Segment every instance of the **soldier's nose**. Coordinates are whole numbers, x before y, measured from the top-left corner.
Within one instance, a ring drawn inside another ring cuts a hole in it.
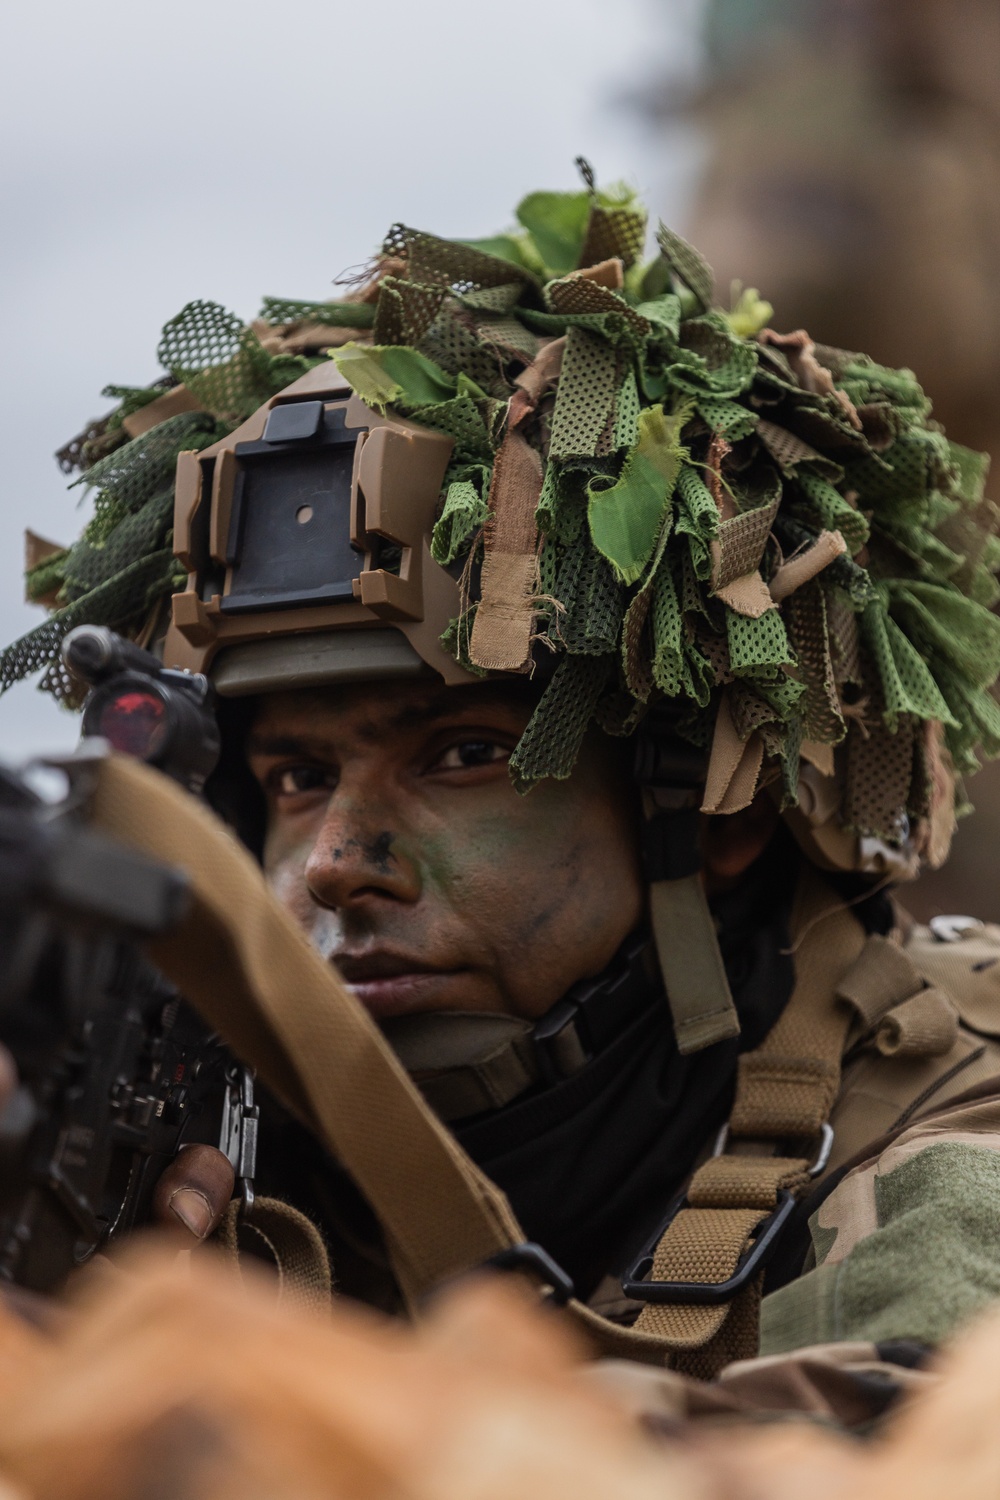
[[[331,806],[306,865],[305,875],[308,889],[317,902],[332,909],[342,909],[373,900],[415,901],[419,896],[421,887],[418,866],[406,850],[406,842],[390,827],[368,817],[355,817],[351,809]]]

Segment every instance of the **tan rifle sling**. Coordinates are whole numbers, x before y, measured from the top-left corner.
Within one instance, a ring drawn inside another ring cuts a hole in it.
[[[431,1290],[525,1241],[505,1196],[473,1162],[431,1111],[366,1012],[269,891],[252,857],[208,810],[158,773],[133,760],[112,756],[95,763],[91,810],[93,825],[136,850],[185,870],[191,882],[190,910],[173,931],[148,943],[149,956],[272,1090],[311,1128],[355,1180],[382,1224],[395,1273],[412,1309]],[[773,1157],[767,1147],[790,1136],[812,1148],[837,1094],[844,1041],[855,1010],[834,996],[867,944],[863,928],[816,875],[799,892],[793,924],[797,939],[795,990],[788,1006],[761,1048],[741,1058],[729,1135],[733,1151],[713,1158],[694,1173],[687,1202],[657,1247],[653,1278],[709,1283],[730,1276],[755,1229],[773,1210],[779,1189],[800,1190],[808,1181],[809,1156]],[[672,1364],[709,1378],[727,1360],[756,1352],[758,1285],[722,1307],[647,1305],[634,1329],[615,1326],[575,1300],[569,1309],[604,1354]]]
[[[243,1217],[241,1200],[232,1200],[214,1239],[239,1271],[243,1252],[247,1248],[266,1262],[272,1263],[278,1279],[279,1299],[284,1303],[318,1311],[329,1310],[333,1291],[333,1278],[329,1258],[322,1235],[312,1221],[292,1206],[278,1199],[257,1196],[249,1217]]]

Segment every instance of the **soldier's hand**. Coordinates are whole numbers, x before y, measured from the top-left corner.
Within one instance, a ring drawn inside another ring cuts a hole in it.
[[[233,1195],[235,1180],[233,1168],[226,1156],[216,1148],[202,1144],[194,1144],[183,1148],[161,1177],[154,1194],[153,1209],[155,1220],[162,1226],[181,1231],[194,1241],[203,1241],[217,1228]]]

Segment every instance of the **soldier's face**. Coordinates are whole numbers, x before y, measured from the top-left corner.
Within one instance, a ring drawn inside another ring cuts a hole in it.
[[[501,1011],[530,1019],[542,1015],[576,980],[599,973],[640,918],[643,898],[637,855],[636,815],[618,744],[595,733],[571,778],[540,783],[526,798],[512,790],[506,763],[531,713],[531,704],[518,691],[486,685],[458,688],[395,684],[275,693],[262,698],[249,743],[249,762],[267,797],[270,816],[264,863],[273,888],[366,1006],[378,1017],[431,1010]]]

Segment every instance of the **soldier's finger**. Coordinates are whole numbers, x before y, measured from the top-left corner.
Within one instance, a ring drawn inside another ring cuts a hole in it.
[[[197,1144],[184,1148],[163,1174],[154,1193],[153,1210],[156,1221],[165,1226],[182,1229],[199,1241],[206,1239],[217,1227],[232,1197],[235,1179],[233,1168],[225,1155],[214,1147]]]

